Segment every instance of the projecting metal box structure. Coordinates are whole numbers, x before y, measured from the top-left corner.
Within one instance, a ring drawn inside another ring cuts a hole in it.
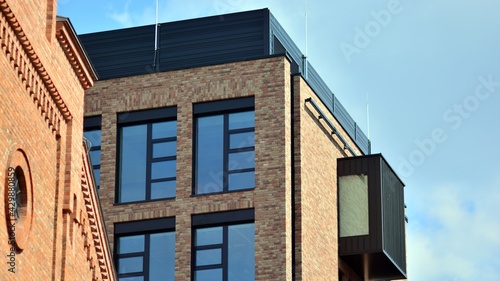
[[[339,256],[361,276],[368,280],[389,280],[406,278],[405,223],[404,184],[388,164],[381,154],[374,154],[365,156],[353,157],[338,159],[338,200],[339,222]]]

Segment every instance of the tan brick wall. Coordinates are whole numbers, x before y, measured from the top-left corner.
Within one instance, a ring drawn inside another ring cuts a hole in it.
[[[174,71],[100,81],[86,93],[85,111],[86,116],[102,115],[101,174],[101,187],[100,196],[111,241],[113,242],[114,223],[145,219],[176,216],[176,280],[189,280],[191,273],[191,215],[211,212],[251,208],[255,208],[256,280],[291,280],[291,176],[289,164],[291,155],[290,114],[290,87],[289,62],[281,56],[267,59],[255,60]],[[255,96],[256,176],[256,190],[192,197],[192,185],[193,103],[242,97]],[[152,202],[115,205],[116,167],[117,113],[135,110],[163,107],[177,106],[177,198]]]
[[[94,280],[102,280],[96,263],[104,258],[88,247],[98,248],[93,239],[84,239],[86,233],[106,237],[102,230],[90,233],[89,214],[96,205],[84,205],[84,198],[90,196],[82,191],[83,146],[82,139],[84,89],[72,66],[68,60],[56,35],[55,15],[47,13],[47,7],[56,9],[55,1],[0,0],[0,183],[2,181],[0,209],[0,239],[1,271],[0,275],[2,280]],[[7,172],[13,156],[19,148],[25,153],[31,173],[33,188],[32,195],[29,200],[32,204],[31,224],[23,230],[18,227],[15,233],[29,233],[29,239],[22,250],[15,250],[14,265],[7,265],[7,255],[11,253],[12,245],[9,244],[6,216],[8,176]],[[79,229],[73,223],[87,219],[87,225],[82,224]],[[77,215],[85,211],[86,215]],[[98,223],[100,218],[93,218]],[[8,272],[9,267],[15,272]]]
[[[336,170],[338,158],[351,156],[349,152],[343,149],[343,143],[335,136],[331,136],[330,131],[323,120],[318,120],[318,114],[310,104],[304,101],[308,98],[312,98],[342,135],[360,156],[359,151],[336,120],[328,111],[303,79],[299,76],[295,76],[293,82],[294,87],[295,143],[295,176],[296,248],[297,258],[296,262],[297,280],[319,280],[332,281],[338,279],[339,260],[338,254],[337,185],[337,175]]]

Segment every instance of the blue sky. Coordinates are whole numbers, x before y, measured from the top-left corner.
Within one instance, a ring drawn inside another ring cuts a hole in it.
[[[309,60],[359,125],[371,137],[373,153],[382,153],[406,184],[405,198],[409,220],[407,227],[409,280],[500,280],[500,163],[500,132],[500,104],[500,2],[492,0],[459,1],[397,0],[345,1],[311,0],[307,1],[307,45],[306,40],[306,0],[190,0],[159,0],[159,21],[164,22],[268,7],[302,51],[307,53]],[[155,0],[132,0],[59,0],[58,15],[69,16],[78,34],[151,24],[155,22]],[[369,123],[367,119],[366,100],[369,104]]]

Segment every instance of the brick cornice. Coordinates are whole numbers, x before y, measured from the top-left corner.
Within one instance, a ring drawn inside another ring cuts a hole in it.
[[[79,42],[78,38],[68,18],[58,17],[56,28],[56,36],[65,54],[82,86],[85,90],[93,86],[94,81],[98,79],[82,47]]]
[[[61,118],[68,122],[72,119],[72,115],[53,82],[51,78],[29,40],[9,6],[6,0],[0,0],[0,46],[3,52],[10,61],[11,65],[21,81],[26,88],[27,92],[32,98],[35,105],[39,109],[40,113],[48,123],[52,130],[59,134]]]
[[[85,225],[83,232],[89,235],[87,239],[86,245],[88,253],[92,253],[87,257],[90,262],[89,266],[94,270],[95,274],[99,274],[101,278],[94,278],[97,280],[108,280],[112,281],[116,279],[106,232],[99,202],[97,196],[96,188],[93,180],[92,167],[90,164],[90,158],[87,152],[87,148],[84,142],[83,156],[82,159],[83,163],[81,179],[81,189],[84,202],[84,209],[87,215],[88,224]],[[92,261],[95,256],[97,264],[95,266]]]

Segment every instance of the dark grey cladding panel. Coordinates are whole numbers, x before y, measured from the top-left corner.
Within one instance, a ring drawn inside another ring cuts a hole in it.
[[[370,154],[370,142],[326,85],[319,75],[309,63],[305,63],[302,53],[268,9],[261,9],[252,11],[160,24],[158,31],[158,51],[155,52],[155,42],[156,26],[153,25],[81,35],[80,39],[101,80],[177,69],[226,63],[265,57],[269,55],[285,53],[291,62],[291,70],[292,74],[300,73],[329,110],[365,154]]]
[[[303,60],[302,53],[284,29],[272,14],[273,13],[269,13],[269,30],[270,42],[275,43],[273,42],[278,41],[281,46],[274,46],[272,54],[281,54],[286,53],[287,57],[291,60],[292,66],[292,74],[302,73],[303,64]],[[280,47],[284,48],[286,52],[284,52]]]
[[[355,140],[356,140],[356,124],[354,120],[343,106],[338,100],[335,96],[334,98],[335,99],[334,106],[334,115],[339,121],[339,122],[349,135]],[[366,151],[365,154],[367,154]]]
[[[218,16],[161,24],[159,38],[160,45],[159,60],[159,71],[164,71],[204,65],[216,64],[262,57],[269,55],[268,22],[268,9]]]
[[[80,35],[80,39],[85,49],[97,72],[100,79],[105,79],[135,75],[149,73],[154,60],[154,47],[155,25],[131,28],[102,32]]]
[[[253,11],[160,24],[158,35],[159,40],[157,57],[155,54],[155,25],[102,32],[81,35],[80,38],[101,80],[149,73],[168,70],[223,63],[263,57],[269,55],[269,10],[263,9]]]
[[[276,36],[273,36],[273,54],[286,54],[286,49],[277,38]]]
[[[404,184],[395,173],[381,154],[342,158],[337,160],[337,177],[366,174],[368,178],[369,233],[365,235],[339,237],[339,256],[361,276],[368,276],[368,280],[383,280],[402,279],[406,278],[406,253],[404,207]]]
[[[356,142],[363,151],[366,155],[367,154],[371,153],[371,142],[358,125],[356,123]]]
[[[364,154],[371,154],[370,142],[367,137],[359,128],[353,119],[345,109],[309,62],[304,63],[304,57],[301,51],[271,13],[269,12],[270,32],[273,54],[280,54],[284,53],[291,61],[292,69],[291,67],[292,74],[300,73],[323,103],[334,116],[348,134],[355,142]]]
[[[307,63],[307,80],[309,84],[324,104],[338,121],[343,128],[365,155],[371,153],[370,142],[366,136],[358,126],[354,120],[333,93],[328,87],[316,71],[311,64]]]
[[[382,157],[381,164],[382,209],[383,235],[383,247],[385,252],[393,261],[398,268],[406,274],[405,226],[404,209],[404,185],[384,159]]]

